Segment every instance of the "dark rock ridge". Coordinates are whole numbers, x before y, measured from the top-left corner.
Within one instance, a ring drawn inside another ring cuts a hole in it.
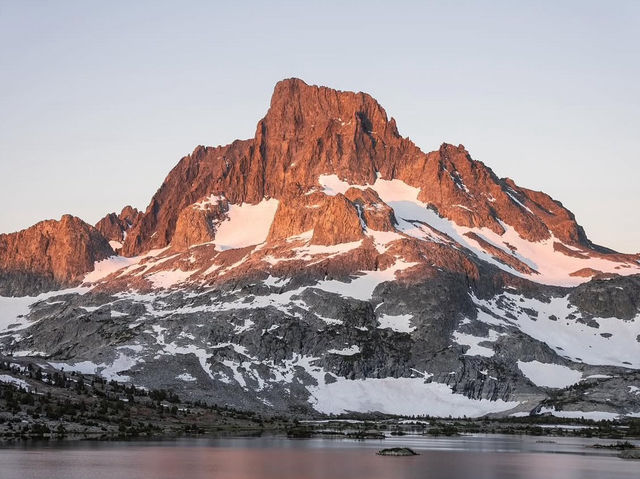
[[[611,287],[611,281],[606,279],[596,279],[578,286],[570,293],[570,301],[577,306],[591,317],[612,318],[620,318],[626,320],[630,320],[640,313],[640,275],[616,278],[616,287]]]
[[[52,220],[43,221],[27,229],[11,234],[0,234],[0,295],[6,296],[34,294],[53,289],[77,284],[84,274],[94,269],[94,263],[113,255],[114,253],[107,240],[93,227],[70,215],[64,215],[60,221]]]

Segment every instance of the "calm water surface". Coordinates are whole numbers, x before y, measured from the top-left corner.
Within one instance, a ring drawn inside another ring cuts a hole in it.
[[[614,452],[590,449],[587,445],[612,441],[571,438],[550,438],[477,435],[458,438],[429,438],[408,436],[377,441],[358,441],[325,439],[289,440],[283,438],[191,439],[156,442],[57,442],[0,444],[0,479],[180,479],[218,478],[223,479],[405,479],[597,479],[640,478],[640,462],[617,459]],[[379,448],[409,445],[421,454],[414,457],[381,457],[374,454]]]

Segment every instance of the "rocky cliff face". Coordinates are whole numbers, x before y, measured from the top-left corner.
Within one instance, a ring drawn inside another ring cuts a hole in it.
[[[637,300],[640,256],[619,254],[591,243],[572,214],[554,199],[499,178],[485,165],[472,159],[464,147],[445,144],[428,154],[400,135],[395,122],[370,95],[310,86],[293,78],[277,84],[266,116],[259,121],[254,138],[217,148],[198,147],[171,171],[143,214],[127,207],[120,215],[107,215],[94,229],[77,221],[60,232],[34,227],[45,240],[0,237],[4,291],[39,291],[82,282],[83,290],[52,293],[38,301],[0,299],[9,321],[0,322],[0,352],[47,361],[69,370],[84,368],[119,381],[131,381],[140,386],[170,388],[188,397],[250,409],[302,414],[378,411],[401,414],[466,415],[529,413],[610,417],[640,413],[640,304]],[[112,258],[106,240],[124,244]],[[69,246],[61,250],[37,245],[58,242]]]
[[[65,215],[60,221],[50,220],[41,222],[27,229],[11,234],[0,234],[0,295],[5,296],[32,294],[77,284],[86,274],[94,269],[94,263],[115,254],[106,240],[97,230],[76,217]]]
[[[113,213],[109,213],[96,224],[95,227],[106,239],[114,243],[118,250],[126,238],[128,230],[134,226],[140,219],[143,213],[134,208],[128,205],[129,206],[124,207],[120,214]]]
[[[420,190],[419,200],[432,206],[443,216],[462,226],[488,228],[499,234],[504,232],[503,224],[510,225],[522,236],[532,241],[545,240],[553,235],[569,245],[592,246],[570,212],[547,195],[518,187],[509,179],[501,180],[481,162],[474,161],[463,147],[444,144],[438,151],[424,154],[410,141],[400,136],[395,122],[373,98],[363,93],[342,92],[322,87],[309,86],[296,78],[276,84],[268,114],[258,123],[255,138],[218,148],[198,147],[174,168],[152,200],[139,225],[133,229],[124,245],[123,254],[130,256],[152,249],[166,246],[171,242],[179,214],[187,206],[206,196],[223,194],[231,203],[257,203],[266,197],[281,199],[296,188],[307,191],[317,185],[318,176],[332,174],[352,185],[372,185],[377,179],[400,180]]]

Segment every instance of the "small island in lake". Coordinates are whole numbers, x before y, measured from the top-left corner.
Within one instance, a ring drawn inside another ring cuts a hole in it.
[[[384,456],[415,456],[419,454],[409,448],[403,447],[395,447],[393,448],[389,448],[383,449],[377,452],[377,455]]]

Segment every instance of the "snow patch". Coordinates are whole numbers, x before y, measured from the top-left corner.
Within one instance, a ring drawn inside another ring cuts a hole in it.
[[[522,373],[537,386],[553,388],[564,388],[577,383],[582,379],[582,373],[566,366],[549,363],[544,363],[537,361],[524,362],[519,360],[517,364]]]
[[[205,198],[198,202],[191,205],[192,208],[204,211],[207,211],[209,206],[213,206],[218,204],[219,202],[224,200],[224,197],[221,195],[217,195],[213,194]]]
[[[12,376],[4,374],[0,374],[0,382],[7,384],[12,384],[20,388],[24,388],[27,391],[31,389],[28,383],[25,381],[21,379],[12,377]]]
[[[91,361],[82,361],[74,363],[54,362],[48,362],[51,366],[57,369],[66,371],[77,372],[81,374],[96,374],[97,370],[99,366]]]
[[[483,311],[478,311],[478,319],[487,323],[514,326],[524,333],[537,340],[545,343],[560,355],[573,361],[595,365],[608,365],[640,369],[640,344],[636,339],[640,334],[640,315],[629,321],[613,318],[592,318],[600,327],[595,328],[579,321],[580,312],[569,302],[568,296],[551,298],[546,302],[509,292],[506,292],[489,300],[481,300],[472,296],[472,300],[478,306],[492,312],[495,316]],[[530,316],[526,309],[535,310],[538,314],[536,318]],[[601,333],[610,333],[610,337],[603,337]]]
[[[557,410],[554,408],[543,407],[539,412],[539,414],[549,413],[556,417],[568,418],[583,419],[588,419],[597,421],[604,420],[615,420],[620,415],[616,413],[597,411],[591,411],[587,412],[581,411],[573,411]]]
[[[487,337],[479,337],[457,331],[453,333],[454,341],[461,345],[469,346],[469,348],[464,354],[468,356],[474,356],[493,357],[495,353],[493,349],[489,347],[480,345],[483,342],[495,342],[501,334],[491,329]]]
[[[220,223],[216,232],[215,241],[216,249],[220,251],[225,250],[245,247],[260,244],[266,241],[268,233],[274,218],[279,202],[275,199],[266,199],[255,205],[244,203],[240,205],[229,205],[228,219]]]
[[[381,254],[385,253],[389,247],[390,243],[400,239],[404,238],[404,236],[394,231],[385,232],[368,229],[366,235],[372,238],[377,251]]]
[[[162,271],[155,273],[146,276],[146,279],[152,283],[154,288],[167,289],[175,285],[183,282],[197,271],[184,271],[177,269],[176,270]]]
[[[120,256],[112,256],[108,258],[94,263],[94,270],[88,273],[83,280],[83,284],[87,284],[94,283],[108,276],[113,273],[122,269],[128,267],[138,264],[144,256],[128,258]]]
[[[393,315],[383,314],[377,318],[380,324],[379,329],[390,329],[397,332],[410,333],[416,330],[416,326],[411,326],[411,322],[413,315],[409,314]]]
[[[131,378],[120,373],[128,371],[136,365],[144,360],[135,356],[136,346],[124,346],[117,349],[117,357],[110,363],[105,363],[97,364],[90,361],[85,361],[73,363],[55,362],[48,362],[51,366],[57,369],[67,371],[78,372],[82,374],[92,374],[99,375],[109,381],[114,380],[120,382],[129,382]],[[133,357],[126,353],[134,353]],[[132,351],[125,351],[128,349]]]
[[[393,378],[350,380],[338,377],[336,382],[308,388],[312,396],[310,400],[315,410],[327,414],[338,414],[350,411],[367,412],[378,412],[401,415],[429,415],[442,417],[451,416],[460,417],[464,416],[477,417],[490,413],[502,412],[518,406],[520,402],[491,401],[486,399],[474,400],[460,394],[455,394],[447,385],[433,382],[429,383],[422,378]]]
[[[341,325],[345,323],[341,320],[333,318],[326,317],[321,315],[317,313],[314,315],[326,323],[330,325]]]
[[[332,354],[347,356],[351,356],[357,354],[361,352],[360,347],[357,345],[352,345],[352,346],[344,348],[340,350],[332,349],[328,350],[327,353]]]
[[[85,294],[90,288],[82,287],[76,288],[47,292],[34,297],[30,296],[16,297],[8,297],[0,296],[0,332],[15,332],[25,328],[36,323],[27,319],[27,316],[30,312],[31,306],[38,302],[43,301],[56,296],[70,294]],[[51,302],[48,304],[54,304],[57,302]]]
[[[263,281],[263,284],[272,287],[284,286],[291,280],[287,278],[275,277],[271,275],[270,275]]]
[[[336,280],[324,280],[319,282],[313,287],[321,290],[364,301],[370,300],[376,287],[381,283],[395,280],[396,273],[410,268],[418,264],[408,262],[398,259],[392,266],[384,270],[372,271],[365,271],[353,279],[348,283]]]

